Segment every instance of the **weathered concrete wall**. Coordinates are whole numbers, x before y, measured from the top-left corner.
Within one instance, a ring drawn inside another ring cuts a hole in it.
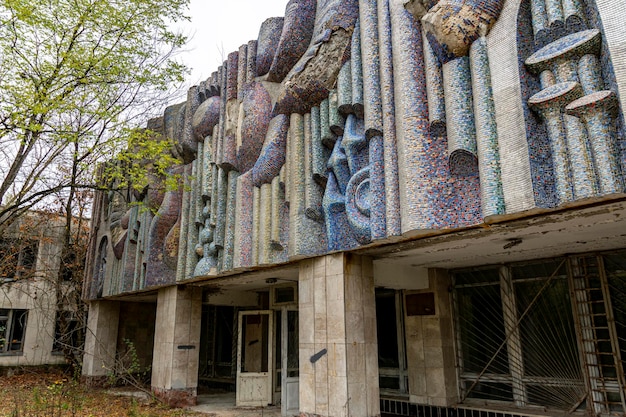
[[[375,417],[380,415],[378,380],[378,354],[376,334],[376,317],[372,259],[351,255],[335,254],[301,262],[299,286],[300,366],[300,411],[306,416],[324,416],[353,415]]]
[[[410,401],[414,403],[427,404],[438,406],[450,406],[455,404],[457,400],[457,385],[451,304],[449,289],[450,281],[447,270],[430,269],[429,274],[430,287],[420,293],[434,293],[435,309],[434,314],[422,315],[413,315],[405,317],[405,330],[406,338]]]
[[[37,241],[37,251],[33,271],[19,279],[12,282],[2,282],[0,290],[0,309],[28,310],[22,348],[20,352],[9,352],[0,355],[0,366],[26,366],[50,364],[65,364],[64,356],[52,354],[55,334],[57,311],[57,282],[61,260],[62,236],[63,227],[55,219],[48,216],[41,218],[35,214],[26,216],[19,226],[21,231],[4,235],[3,238],[30,238]],[[34,235],[25,237],[24,230]]]
[[[153,392],[159,397],[172,406],[182,406],[195,405],[197,395],[202,297],[201,289],[192,287],[182,287],[173,286],[159,290],[157,303],[156,320],[157,325],[154,337],[154,355],[152,365],[152,375],[151,384]]]

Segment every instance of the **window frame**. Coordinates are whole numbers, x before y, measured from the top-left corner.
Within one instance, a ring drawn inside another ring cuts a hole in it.
[[[563,379],[557,376],[531,376],[525,374],[523,346],[526,342],[522,338],[518,320],[523,313],[518,310],[518,302],[516,292],[516,285],[531,282],[546,282],[553,279],[567,281],[568,277],[567,264],[567,258],[557,258],[553,259],[535,260],[526,262],[498,265],[452,271],[454,319],[456,346],[459,394],[463,402],[472,403],[472,402],[509,404],[526,408],[536,408],[542,406],[531,402],[528,396],[529,391],[528,387],[534,383],[548,384],[554,386],[573,384],[584,384],[584,380],[576,381]],[[459,302],[459,291],[465,288],[497,286],[499,290],[504,328],[504,354],[509,363],[508,373],[480,373],[464,370],[464,350],[461,319],[462,312]],[[511,390],[511,399],[491,399],[469,396],[467,390],[479,378],[481,383],[507,385]],[[517,267],[535,264],[560,264],[551,276],[518,277],[514,272]],[[499,276],[499,281],[458,283],[458,276],[464,273],[478,273],[489,270],[495,270]],[[575,338],[573,342],[577,345],[579,339]],[[581,365],[581,377],[585,376]]]
[[[3,336],[0,336],[0,356],[22,355],[24,351],[24,344],[28,319],[28,310],[24,309],[0,309],[0,323],[4,323]],[[20,324],[21,320],[21,338],[13,340],[16,329],[16,324]]]
[[[35,239],[19,238],[8,238],[4,237],[0,239],[0,260],[4,259],[11,263],[11,265],[3,265],[2,271],[0,271],[0,282],[10,282],[15,281],[21,278],[28,278],[36,270],[39,247],[39,240]]]
[[[66,310],[60,310],[62,311],[57,311],[55,323],[55,331],[51,353],[54,355],[64,355],[64,348],[67,347],[73,351],[79,348],[78,337],[78,333],[80,329],[80,325],[79,321],[75,316],[74,312]],[[64,333],[60,327],[61,315],[65,316],[66,329]]]

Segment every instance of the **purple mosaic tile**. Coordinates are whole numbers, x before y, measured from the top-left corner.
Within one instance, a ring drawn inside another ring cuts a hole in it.
[[[271,106],[271,97],[265,88],[262,83],[253,82],[246,85],[244,89],[244,94],[240,110],[244,113],[239,116],[240,123],[237,134],[241,137],[236,141],[240,143],[237,150],[237,162],[236,167],[242,173],[246,172],[252,168],[257,160],[261,152],[271,118],[272,109]]]
[[[312,36],[315,20],[316,4],[316,0],[291,0],[287,3],[281,37],[277,47],[276,53],[268,73],[267,80],[274,82],[281,82],[307,49]]]
[[[237,98],[238,79],[239,69],[239,54],[237,50],[228,54],[227,64],[226,69],[226,92],[225,97],[226,101]]]
[[[256,76],[262,76],[268,73],[269,71],[277,51],[283,28],[284,21],[284,17],[273,17],[266,20],[262,23],[257,41],[256,64]]]
[[[195,139],[203,141],[205,137],[211,136],[213,132],[213,128],[219,123],[220,109],[220,99],[217,95],[206,100],[200,104],[193,115],[192,126]]]
[[[256,65],[257,57],[257,40],[252,40],[248,42],[247,49],[246,72],[246,82],[248,83],[253,81],[258,74],[257,71],[257,63]]]
[[[270,183],[274,178],[278,176],[285,162],[287,136],[289,125],[289,118],[285,115],[278,115],[270,121],[264,145],[261,152],[252,169],[252,182],[254,186],[259,187],[264,183]]]

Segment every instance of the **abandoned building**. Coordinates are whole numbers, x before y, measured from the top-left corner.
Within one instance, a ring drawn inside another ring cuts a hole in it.
[[[72,253],[64,254],[64,218],[54,214],[30,211],[9,226],[0,236],[0,367],[12,368],[27,366],[52,365],[65,365],[68,358],[65,354],[78,354],[67,350],[79,349],[78,340],[82,321],[77,311],[81,308],[80,291],[81,281],[74,281],[73,271],[81,269],[82,264]]]
[[[128,338],[135,346],[143,367],[150,369],[152,392],[174,405],[194,404],[200,383],[235,390],[237,406],[281,405],[284,416],[453,416],[624,415],[626,411],[626,196],[625,192],[626,146],[623,111],[626,105],[626,0],[289,0],[284,16],[266,19],[257,38],[238,48],[206,81],[190,89],[186,101],[168,108],[147,126],[158,137],[174,138],[181,164],[170,168],[184,186],[170,191],[156,175],[142,192],[102,192],[96,197],[84,295],[90,305],[83,375],[94,382],[105,377]]]

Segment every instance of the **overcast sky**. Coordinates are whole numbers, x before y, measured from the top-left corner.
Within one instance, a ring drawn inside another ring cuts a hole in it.
[[[191,22],[182,26],[181,30],[191,38],[180,56],[180,60],[191,68],[192,72],[188,79],[187,85],[194,85],[209,77],[227,57],[230,52],[238,50],[241,45],[246,44],[250,40],[257,39],[261,23],[268,18],[278,16],[284,16],[285,8],[288,0],[191,0],[188,15],[192,18]]]

